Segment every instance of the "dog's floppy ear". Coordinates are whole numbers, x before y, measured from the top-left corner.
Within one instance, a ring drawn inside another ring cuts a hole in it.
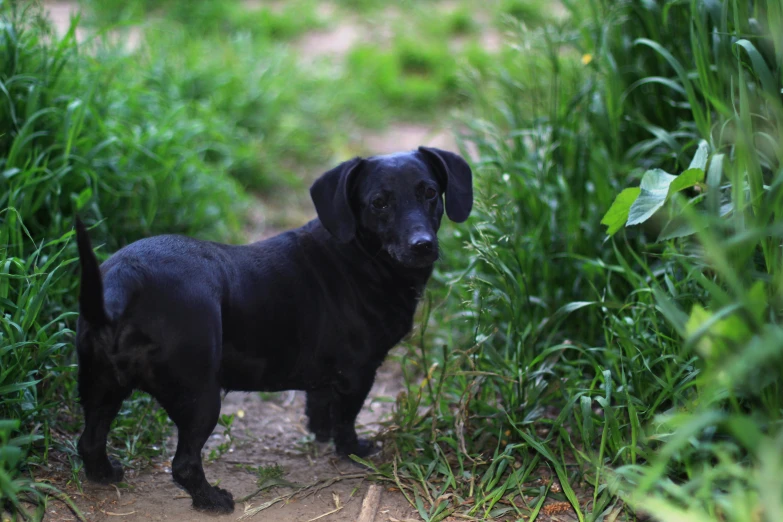
[[[472,172],[467,162],[458,154],[436,148],[420,146],[418,150],[424,157],[438,178],[445,193],[445,203],[447,215],[451,221],[459,223],[464,222],[469,217],[473,204]]]
[[[310,187],[310,192],[318,217],[325,228],[339,241],[345,243],[354,238],[356,231],[356,221],[350,201],[350,193],[353,183],[353,179],[363,161],[362,158],[357,157],[342,163],[333,169],[321,175]]]

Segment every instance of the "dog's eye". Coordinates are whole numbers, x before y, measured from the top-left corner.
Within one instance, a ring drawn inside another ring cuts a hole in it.
[[[436,197],[437,195],[437,190],[431,187],[427,187],[424,193],[425,197],[428,199],[432,199]]]
[[[387,201],[385,199],[378,197],[380,198],[375,198],[372,202],[373,207],[379,210],[385,209],[389,206],[388,205]]]

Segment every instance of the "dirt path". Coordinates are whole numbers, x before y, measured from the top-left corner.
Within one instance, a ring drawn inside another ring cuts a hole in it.
[[[316,443],[305,427],[303,392],[283,392],[264,399],[257,393],[229,393],[224,401],[221,414],[236,414],[231,430],[233,440],[229,450],[212,462],[208,462],[209,453],[228,440],[224,429],[217,428],[203,451],[207,479],[232,492],[236,500],[258,490],[256,475],[250,468],[281,466],[284,480],[305,485],[334,478],[339,480],[320,489],[312,488],[287,502],[281,501],[244,520],[274,522],[305,522],[335,510],[337,502],[342,509],[317,519],[324,521],[356,521],[370,482],[361,478],[339,479],[347,475],[355,477],[366,473],[358,466],[335,457],[333,445]],[[168,520],[211,521],[235,521],[247,512],[295,490],[289,487],[276,487],[261,493],[244,503],[238,503],[233,515],[217,516],[197,512],[191,508],[191,500],[171,479],[171,463],[177,438],[175,433],[166,441],[164,454],[148,469],[138,472],[126,469],[126,487],[100,486],[82,480],[82,493],[73,482],[68,485],[69,472],[65,469],[48,478],[68,493],[89,521],[157,521]],[[379,423],[391,413],[393,401],[402,387],[402,376],[396,363],[388,361],[381,369],[357,422],[358,433],[372,436],[381,429]],[[402,495],[381,484],[381,498],[374,522],[421,520]],[[52,502],[44,520],[54,522],[75,520],[74,515],[60,503]]]

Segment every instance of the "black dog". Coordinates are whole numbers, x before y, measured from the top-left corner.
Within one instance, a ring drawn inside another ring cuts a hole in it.
[[[231,493],[208,484],[201,463],[201,449],[215,427],[221,409],[220,390],[261,391],[306,390],[309,428],[321,442],[333,439],[338,454],[365,456],[375,450],[372,444],[357,437],[354,424],[379,367],[390,349],[410,332],[417,303],[438,257],[437,233],[444,210],[452,221],[463,222],[469,217],[473,202],[471,169],[460,155],[424,146],[414,151],[347,161],[322,175],[309,189],[319,218],[299,228],[254,244],[234,246],[170,235],[145,238],[122,248],[99,268],[84,225],[77,219],[77,237],[81,266],[80,316],[77,327],[80,396],[86,425],[77,445],[89,480],[115,483],[123,478],[122,467],[106,455],[108,429],[123,400],[136,388],[155,396],[178,428],[178,444],[173,463],[173,478],[191,494],[195,508],[218,512],[231,512],[235,505]]]

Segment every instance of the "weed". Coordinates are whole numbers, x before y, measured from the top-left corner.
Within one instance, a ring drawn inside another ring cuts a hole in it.
[[[218,425],[224,429],[223,434],[224,441],[217,445],[214,449],[210,451],[208,458],[211,461],[217,460],[230,450],[234,442],[232,431],[232,426],[237,414],[221,414],[218,420]]]
[[[242,465],[242,468],[246,471],[256,476],[257,484],[258,486],[262,486],[267,482],[282,478],[285,474],[283,467],[278,464],[274,464],[266,466],[260,465],[255,467],[248,465]]]

